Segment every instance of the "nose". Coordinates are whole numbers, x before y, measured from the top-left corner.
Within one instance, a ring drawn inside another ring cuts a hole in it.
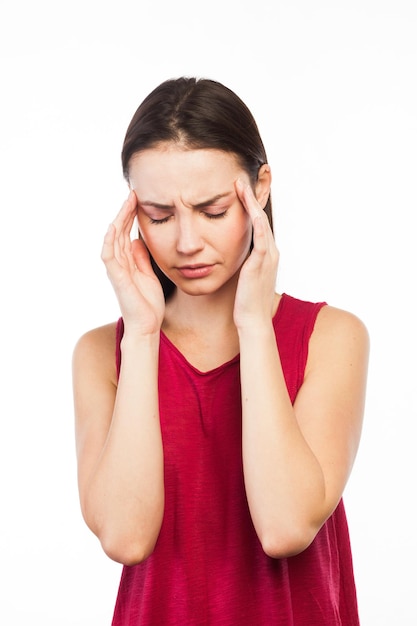
[[[178,253],[190,256],[201,250],[205,245],[198,226],[198,216],[191,214],[183,215],[178,218],[177,235],[177,243],[176,245]]]

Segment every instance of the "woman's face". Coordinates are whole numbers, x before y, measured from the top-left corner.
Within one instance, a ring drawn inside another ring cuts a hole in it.
[[[140,233],[153,258],[161,269],[176,286],[187,294],[198,295],[213,293],[237,277],[240,268],[248,254],[252,235],[252,226],[248,215],[237,194],[235,181],[239,178],[248,183],[250,179],[233,154],[213,149],[184,149],[173,143],[166,143],[133,156],[130,165],[130,184],[138,199],[138,220]]]

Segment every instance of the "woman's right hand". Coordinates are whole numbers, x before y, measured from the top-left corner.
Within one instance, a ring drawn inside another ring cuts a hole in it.
[[[143,241],[138,239],[131,240],[130,235],[137,209],[137,198],[135,192],[131,191],[115,220],[111,223],[104,239],[101,257],[106,267],[108,276],[111,282],[117,297],[126,329],[134,329],[145,335],[159,332],[165,311],[165,301],[161,285],[151,266],[149,254]]]

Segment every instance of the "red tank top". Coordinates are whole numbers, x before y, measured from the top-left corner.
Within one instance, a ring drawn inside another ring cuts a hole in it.
[[[143,563],[123,568],[112,626],[358,626],[357,605],[347,524],[342,501],[321,529],[312,544],[299,555],[284,559],[274,559],[265,555],[255,532],[248,509],[243,480],[241,444],[241,410],[239,356],[213,370],[202,373],[190,364],[165,335],[161,332],[159,376],[160,413],[165,465],[165,510],[160,534],[154,551]],[[283,295],[273,322],[288,390],[293,403],[303,380],[309,341],[318,312],[324,303],[314,304]],[[117,362],[120,367],[120,341],[123,331],[123,321],[118,322]]]

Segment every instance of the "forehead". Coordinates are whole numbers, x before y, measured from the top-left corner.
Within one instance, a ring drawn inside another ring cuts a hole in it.
[[[232,153],[214,149],[186,149],[176,144],[168,143],[140,152],[132,157],[129,170],[129,180],[132,188],[140,195],[156,195],[155,199],[161,202],[171,199],[173,195],[188,193],[193,199],[198,201],[202,195],[222,192],[233,189],[233,184],[236,179],[244,174],[243,170],[236,156]]]

